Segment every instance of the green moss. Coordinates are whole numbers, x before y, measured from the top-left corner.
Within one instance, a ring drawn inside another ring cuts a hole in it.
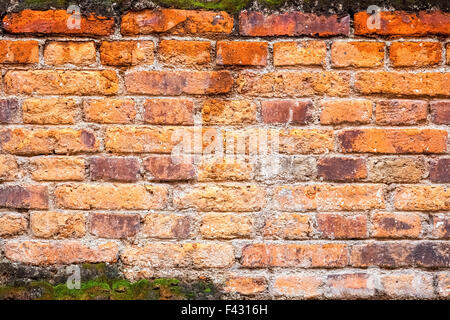
[[[218,10],[222,10],[234,13],[239,11],[243,9],[248,6],[251,0],[220,0],[212,1],[190,0],[156,0],[155,3],[165,6],[178,8],[183,9],[193,9],[198,8],[205,9]],[[268,0],[271,1],[278,1],[276,0]]]

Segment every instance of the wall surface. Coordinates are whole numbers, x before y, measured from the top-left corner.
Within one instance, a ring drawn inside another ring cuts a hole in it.
[[[164,9],[125,12],[122,16],[71,15],[61,10],[11,12],[4,15],[0,40],[0,268],[0,285],[17,285],[45,279],[55,284],[68,265],[103,264],[128,280],[171,278],[192,281],[209,279],[221,298],[330,299],[379,298],[448,299],[450,295],[450,163],[448,138],[450,119],[450,14],[441,11],[383,12],[375,18],[364,11],[353,14],[325,15],[292,10],[282,12],[244,11],[234,15],[226,12]]]

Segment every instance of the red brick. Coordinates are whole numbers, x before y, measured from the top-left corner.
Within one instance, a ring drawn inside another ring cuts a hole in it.
[[[406,211],[427,211],[450,210],[450,189],[445,186],[415,185],[409,186],[400,186],[396,188],[394,203],[396,209]]]
[[[306,13],[299,11],[288,12],[279,14],[277,13],[270,15],[263,15],[263,13],[254,11],[250,12],[245,11],[240,14],[239,21],[239,31],[241,35],[248,36],[300,36],[304,35],[313,36],[325,36],[348,35],[350,28],[350,16],[340,18],[336,15],[324,16],[320,16],[313,13]]]
[[[123,67],[130,66],[141,65],[145,64],[150,65],[154,63],[154,45],[152,41],[102,41],[100,48],[100,57],[102,65],[119,66]]]
[[[389,49],[390,61],[391,65],[395,67],[424,67],[436,65],[440,63],[442,58],[442,45],[438,42],[393,42]]]
[[[114,18],[109,18],[98,16],[91,14],[86,17],[82,16],[81,15],[80,28],[69,29],[68,22],[72,21],[71,14],[66,12],[66,10],[54,10],[42,11],[24,10],[18,13],[10,13],[3,18],[3,28],[8,32],[22,34],[53,34],[72,35],[95,36],[103,36],[112,34],[114,31]]]
[[[432,182],[441,183],[449,183],[450,181],[450,158],[442,158],[432,163],[430,170],[430,179]]]
[[[273,45],[273,60],[275,66],[324,66],[325,62],[327,49],[325,41],[302,41],[300,42],[278,42]]]
[[[0,187],[0,207],[3,208],[31,209],[48,209],[48,193],[47,186],[27,185],[23,185],[21,186],[6,186]]]
[[[19,104],[17,99],[9,98],[7,99],[1,99],[0,102],[0,124],[13,123],[17,123],[19,122],[20,112]]]
[[[320,234],[322,238],[339,239],[350,239],[367,238],[367,226],[368,220],[366,215],[359,214],[346,216],[341,214],[324,214],[320,213],[322,214],[318,214],[316,218],[318,227],[317,229]]]
[[[317,163],[318,177],[328,181],[352,181],[364,179],[367,177],[367,173],[366,164],[364,159],[358,159],[338,157],[321,158]]]
[[[325,287],[325,293],[326,297],[331,298],[347,299],[352,298],[366,298],[374,296],[376,287],[376,283],[374,277],[368,273],[358,272],[353,273],[347,273],[331,274],[327,276]]]
[[[431,111],[432,119],[433,123],[437,124],[446,125],[450,125],[450,101],[434,101],[436,102],[431,102]]]
[[[106,181],[129,182],[136,182],[138,179],[140,166],[137,158],[107,158],[98,157],[89,159],[90,172],[90,176],[91,180],[96,181]]]
[[[411,125],[425,123],[427,120],[428,107],[426,101],[408,100],[384,100],[376,102],[376,120],[377,124],[382,125]]]
[[[154,10],[145,10],[137,12],[129,12],[122,16],[121,33],[124,35],[133,35],[159,33],[167,33],[180,35],[193,34],[230,34],[233,28],[233,18],[225,12],[204,11],[165,9],[158,9]]]
[[[416,154],[421,153],[429,154],[430,153],[446,153],[447,135],[446,130],[428,129],[371,129],[362,129],[346,130],[339,133],[338,138],[340,146],[345,153],[353,152],[368,153]]]
[[[29,41],[31,40],[23,41],[0,40],[0,63],[5,64],[24,64],[39,63],[39,43],[36,41]]]
[[[195,179],[196,175],[192,157],[183,157],[161,156],[152,156],[144,160],[144,168],[150,175],[149,180],[165,181],[169,181],[190,180]]]
[[[267,280],[263,277],[250,277],[234,276],[227,279],[225,288],[225,292],[238,293],[242,295],[254,295],[265,291],[267,287]]]
[[[231,90],[233,83],[233,79],[229,71],[134,71],[125,75],[125,84],[127,92],[133,94],[164,95],[199,94],[213,94],[226,93]]]
[[[380,28],[375,28],[369,29],[367,22],[371,15],[366,12],[359,12],[354,15],[354,26],[356,35],[374,36],[378,35],[385,36],[418,36],[441,35],[450,35],[450,14],[438,11],[434,11],[430,12],[422,11],[414,13],[409,13],[401,11],[396,11],[392,12],[388,11],[382,11],[380,14]]]
[[[301,298],[314,299],[320,297],[322,294],[323,279],[320,275],[308,274],[293,274],[295,275],[281,276],[277,276],[274,281],[273,288],[274,294],[277,296],[297,297]]]
[[[126,238],[135,236],[139,232],[140,226],[140,216],[137,214],[99,213],[95,213],[90,216],[90,233],[100,238]]]
[[[431,224],[432,228],[432,238],[445,239],[450,239],[450,217],[447,213],[442,215],[433,215]]]
[[[11,261],[34,265],[42,266],[56,264],[98,263],[103,262],[113,263],[117,261],[118,255],[118,247],[116,243],[109,242],[101,243],[96,246],[88,246],[79,242],[74,241],[54,242],[21,241],[19,242],[7,242],[4,247],[6,257]]]
[[[46,44],[44,51],[44,59],[46,64],[55,66],[60,65],[73,64],[71,65],[87,66],[92,65],[96,63],[96,52],[95,43],[91,41],[85,42],[61,41],[53,41]]]
[[[194,125],[194,105],[192,100],[186,99],[147,99],[144,104],[144,121],[151,124],[188,125]]]
[[[340,42],[333,42],[331,49],[331,62],[333,67],[355,67],[357,68],[364,67],[368,68],[373,67],[383,67],[385,44],[380,42],[366,42],[360,41],[344,42],[338,41]]]
[[[347,245],[341,244],[323,243],[325,244],[251,244],[244,247],[242,252],[241,263],[243,267],[250,268],[285,267],[300,267],[307,268],[320,267],[324,268],[343,267],[347,265]]]
[[[219,65],[236,65],[259,66],[264,66],[267,64],[268,44],[267,42],[263,42],[231,41],[217,41],[217,48],[216,63]]]
[[[372,221],[373,237],[380,238],[419,238],[422,232],[422,225],[421,216],[417,214],[411,213],[374,213],[372,217]]]
[[[313,106],[311,100],[302,101],[294,100],[262,100],[261,105],[262,119],[264,123],[280,123],[285,124],[289,123],[295,125],[303,125],[307,123],[311,118],[311,111]]]
[[[158,48],[158,56],[159,62],[169,67],[178,67],[191,66],[195,67],[204,66],[211,63],[211,44],[207,41],[195,41],[173,40],[160,40]]]
[[[320,116],[320,120],[321,124],[328,124],[335,125],[347,123],[360,123],[362,124],[370,122],[372,115],[372,102],[369,100],[363,100],[353,99],[351,100],[325,100],[321,102],[322,110]]]

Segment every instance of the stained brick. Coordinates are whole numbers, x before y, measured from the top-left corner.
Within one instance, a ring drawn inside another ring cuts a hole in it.
[[[353,99],[351,100],[325,100],[321,102],[322,110],[320,116],[320,120],[321,124],[328,124],[335,125],[347,123],[357,123],[362,124],[370,122],[372,115],[372,102],[368,100],[363,100]]]
[[[275,278],[273,286],[274,294],[278,296],[283,296],[303,298],[311,299],[318,298],[324,293],[322,287],[324,282],[323,278],[319,275],[309,274],[293,274],[295,275],[282,276],[278,276]]]
[[[262,42],[230,41],[217,41],[217,46],[216,63],[219,65],[231,65],[264,66],[267,64],[268,47],[268,42]]]
[[[96,63],[96,50],[94,42],[89,41],[87,42],[77,42],[69,41],[65,42],[59,41],[49,42],[45,47],[44,52],[44,60],[47,65],[52,65],[56,66],[69,64],[81,66],[87,66],[92,65]]]
[[[39,42],[30,40],[23,41],[0,40],[0,64],[24,64],[39,63]]]
[[[79,238],[84,236],[86,232],[86,217],[81,213],[71,213],[49,212],[36,212],[31,214],[30,219],[31,230],[32,230],[34,236],[40,238],[50,238],[54,239],[71,238]]]
[[[91,122],[102,123],[132,123],[135,119],[137,113],[134,100],[130,99],[103,99],[99,100],[90,100],[84,101],[83,108],[84,115],[85,121]]]
[[[441,183],[449,183],[450,181],[450,158],[441,158],[443,159],[439,159],[431,164],[430,173],[430,179],[432,182]]]
[[[343,42],[339,41],[332,43],[331,52],[331,62],[333,67],[354,67],[358,68],[365,67],[367,68],[382,67],[384,60],[384,43],[376,42],[367,42],[361,41]]]
[[[440,63],[442,55],[442,48],[440,43],[436,42],[395,42],[390,45],[389,52],[391,65],[395,67],[423,67],[432,66]]]
[[[96,213],[91,215],[90,220],[90,233],[98,237],[103,238],[126,238],[135,236],[139,232],[140,224],[140,216],[137,214],[100,213]]]
[[[431,102],[431,111],[432,119],[433,123],[437,124],[446,125],[450,125],[450,101],[434,101],[436,102]]]
[[[304,101],[292,100],[262,100],[261,103],[261,107],[262,119],[264,123],[279,123],[283,124],[288,123],[295,125],[303,125],[311,120],[312,101],[308,100]]]
[[[144,104],[144,121],[151,124],[174,125],[194,125],[194,105],[192,100],[186,99],[147,99]]]
[[[345,273],[331,274],[327,276],[325,287],[325,295],[330,298],[348,299],[351,298],[366,298],[374,296],[376,287],[374,276],[367,273],[361,272],[356,272],[354,273]]]
[[[231,125],[235,124],[236,125],[248,124],[256,122],[257,105],[249,100],[229,100],[207,99],[202,106],[202,118],[203,124],[208,125],[220,124]]]
[[[354,215],[330,214],[321,214],[323,213],[317,215],[316,220],[318,225],[317,229],[320,234],[322,238],[341,239],[350,239],[367,238],[367,226],[368,220],[366,215],[358,214]]]
[[[450,189],[443,186],[415,185],[413,186],[400,186],[396,188],[396,191],[394,201],[395,208],[399,210],[414,211],[425,211],[450,210]]]
[[[151,213],[145,216],[144,221],[142,228],[142,233],[144,237],[152,238],[165,239],[185,239],[190,237],[191,233],[191,218],[175,214],[165,214]]]
[[[265,220],[264,226],[262,229],[262,233],[265,238],[278,238],[291,240],[306,239],[311,237],[313,230],[312,226],[313,222],[311,216],[303,214],[289,213],[282,213],[270,217]]]
[[[129,182],[137,182],[140,168],[139,161],[135,158],[111,158],[97,157],[89,159],[90,175],[91,180],[96,181],[106,181]]]
[[[153,64],[154,58],[154,43],[151,41],[102,41],[100,48],[100,55],[101,63],[105,65],[116,66],[132,66],[145,64],[149,65]]]
[[[408,100],[383,100],[376,103],[376,120],[377,124],[382,125],[409,125],[420,124],[425,123],[427,119],[428,107],[426,101]]]
[[[325,62],[327,49],[325,41],[302,41],[300,42],[278,42],[273,45],[273,62],[275,66],[324,66]]]
[[[190,157],[183,157],[161,156],[152,156],[144,160],[144,168],[150,175],[149,180],[170,181],[191,180],[196,178],[195,168],[193,164],[193,159]]]
[[[234,276],[227,279],[225,289],[226,292],[238,293],[242,295],[254,295],[265,291],[267,287],[267,280],[263,277],[252,277]]]
[[[422,232],[422,225],[421,216],[417,214],[413,213],[389,213],[374,213],[372,217],[372,235],[377,238],[419,238]]]
[[[367,177],[367,172],[365,160],[360,158],[359,159],[339,157],[329,157],[320,159],[317,164],[318,176],[324,180],[333,181],[352,181],[359,180],[363,179]]]
[[[197,67],[209,65],[211,61],[211,44],[207,41],[196,41],[174,40],[161,40],[158,47],[158,61],[168,67],[181,67],[190,66]]]
[[[0,124],[15,123],[19,122],[20,109],[19,106],[17,99],[0,99]]]
[[[0,207],[5,208],[30,209],[48,209],[48,191],[46,186],[28,185],[24,185],[22,186],[6,186],[0,187]]]

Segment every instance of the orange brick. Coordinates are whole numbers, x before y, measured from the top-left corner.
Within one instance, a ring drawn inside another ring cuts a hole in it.
[[[44,60],[47,65],[64,65],[69,64],[83,66],[88,66],[96,63],[96,51],[94,42],[90,41],[89,42],[57,41],[53,41],[48,43],[45,47],[44,52]]]
[[[331,62],[334,67],[354,67],[358,68],[363,67],[379,67],[383,66],[384,60],[384,53],[385,47],[384,43],[376,42],[365,42],[361,41],[343,42],[339,41],[337,42],[333,42],[331,49]]]
[[[279,149],[280,153],[295,154],[316,154],[328,152],[334,149],[333,134],[332,130],[312,129],[294,129],[287,131],[281,131],[279,138]]]
[[[236,82],[238,86],[237,91],[242,94],[246,94],[251,96],[266,97],[273,97],[294,96],[298,97],[316,95],[343,96],[347,96],[350,91],[350,74],[341,72],[308,72],[294,71],[290,72],[284,71],[273,72],[262,74],[253,73],[245,71],[240,74]]]
[[[15,129],[5,129],[0,132],[0,142],[4,151],[19,155],[27,155],[50,154],[54,153],[59,154],[72,154],[82,152],[93,152],[98,150],[99,146],[99,142],[94,133],[89,130],[61,129],[37,129],[33,130],[17,128]]]
[[[399,210],[410,211],[427,211],[450,210],[450,189],[444,186],[415,185],[416,186],[405,186],[397,187],[396,190],[394,202],[395,208]]]
[[[412,213],[373,213],[372,220],[373,236],[379,238],[416,238],[420,237],[422,230],[422,224],[420,215]]]
[[[218,41],[217,44],[217,52],[216,63],[219,65],[231,65],[264,66],[267,64],[268,44],[267,42],[258,42],[236,41]]]
[[[173,214],[163,214],[151,213],[145,216],[143,225],[142,230],[142,235],[147,238],[170,239],[185,239],[190,237],[191,233],[191,225],[192,223],[190,217]]]
[[[89,246],[76,241],[50,242],[21,241],[19,242],[7,242],[4,247],[6,257],[12,261],[41,266],[56,264],[96,263],[103,262],[113,263],[117,261],[118,255],[118,247],[116,243],[110,242],[103,242],[95,246]]]
[[[264,226],[262,229],[262,233],[265,238],[277,238],[293,240],[304,239],[311,237],[312,233],[312,226],[313,222],[311,216],[307,215],[292,213],[281,213],[266,219]]]
[[[282,210],[295,211],[315,210],[324,211],[335,211],[333,210],[345,211],[366,210],[380,208],[385,208],[385,202],[383,192],[383,187],[380,185],[361,185],[363,184],[341,185],[315,184],[317,185],[293,186],[282,186],[276,187],[274,193],[275,207]]]
[[[200,223],[200,233],[204,239],[223,239],[246,238],[251,238],[253,230],[253,219],[248,216],[233,214],[206,214],[202,216]]]
[[[50,10],[44,11],[24,10],[18,13],[10,13],[3,18],[3,28],[8,32],[18,34],[50,34],[102,36],[109,35],[114,32],[114,18],[109,18],[98,16],[91,14],[87,16],[81,16],[80,24],[80,28],[69,28],[70,22],[72,21],[71,14],[64,10]]]
[[[79,238],[84,236],[86,232],[86,219],[83,213],[71,213],[49,212],[35,212],[30,215],[30,223],[32,232],[35,237],[42,238],[62,239],[63,238]]]
[[[84,180],[85,172],[85,163],[84,159],[71,157],[64,157],[43,157],[33,158],[30,162],[31,166],[32,166],[30,170],[33,180],[40,181],[68,181],[72,180],[76,181],[80,181]]]
[[[428,129],[364,129],[346,130],[339,133],[338,138],[340,146],[345,153],[354,152],[383,153],[403,153],[408,154],[427,153],[442,153],[446,152],[447,134],[446,130]]]
[[[26,232],[28,224],[27,220],[24,216],[17,214],[11,214],[5,213],[0,215],[0,236],[4,238],[12,237],[20,235]]]
[[[239,125],[252,123],[256,122],[257,107],[253,102],[245,100],[229,100],[207,99],[202,106],[202,120],[205,125],[223,124],[232,125],[232,124]]]
[[[376,284],[373,276],[367,273],[359,272],[353,273],[347,273],[331,274],[327,276],[325,293],[326,297],[331,298],[349,299],[350,298],[367,298],[373,296],[375,293],[375,288]]]
[[[234,276],[227,279],[225,287],[225,292],[238,293],[242,295],[254,295],[265,291],[267,287],[267,280],[263,277],[248,277]]]
[[[54,191],[55,201],[59,208],[89,210],[87,209],[130,210],[136,210],[163,209],[166,205],[168,194],[167,188],[163,186],[135,185],[119,184],[98,184],[94,185],[88,184],[75,184],[71,185],[60,185],[56,187]]]
[[[36,41],[22,41],[0,40],[0,63],[5,64],[22,64],[39,63],[39,43]]]
[[[273,45],[273,57],[275,66],[325,66],[325,61],[327,48],[326,47],[326,43],[322,41],[302,41],[300,42],[278,42]]]
[[[145,64],[149,65],[153,64],[154,58],[154,45],[152,41],[102,41],[100,48],[100,57],[102,65],[119,66],[132,66]]]
[[[124,35],[133,35],[159,33],[167,33],[180,35],[189,34],[230,34],[233,28],[233,18],[224,11],[219,12],[209,11],[179,10],[173,9],[158,9],[154,10],[145,10],[137,12],[129,12],[122,16],[121,33]]]
[[[16,160],[13,156],[7,155],[0,155],[0,181],[11,181],[15,180],[18,176],[20,171]]]
[[[241,181],[250,180],[253,174],[254,168],[253,164],[248,159],[244,159],[233,157],[229,157],[219,158],[213,157],[215,158],[209,159],[203,158],[198,167],[198,181]]]
[[[118,90],[118,78],[116,72],[112,70],[90,71],[58,70],[14,70],[6,72],[5,79],[5,91],[9,94],[22,94],[31,95],[35,94],[44,95],[94,95],[109,95],[116,94]]]
[[[137,214],[99,213],[95,213],[90,216],[90,222],[89,227],[90,233],[100,238],[114,238],[121,239],[135,236],[139,232],[140,226],[140,216]]]
[[[0,208],[6,208],[29,209],[48,209],[48,190],[47,186],[29,185],[25,184],[20,186],[18,185],[11,185],[0,187]]]
[[[231,90],[233,83],[233,79],[229,71],[134,71],[125,75],[125,84],[127,92],[133,94],[164,95],[199,94],[213,94],[226,93]]]
[[[22,105],[22,115],[24,123],[33,124],[74,124],[76,120],[76,116],[78,108],[78,104],[73,99],[57,98],[45,99],[31,98],[25,100]]]
[[[384,125],[410,125],[424,123],[427,119],[428,107],[426,101],[408,100],[384,100],[376,102],[376,120],[377,124]]]
[[[323,244],[251,244],[244,247],[242,252],[241,263],[243,267],[252,268],[283,267],[299,267],[306,268],[321,267],[325,268],[342,267],[347,265],[347,244],[321,243]]]
[[[320,120],[321,124],[329,124],[336,125],[334,124],[353,123],[360,123],[362,124],[370,122],[372,115],[372,102],[368,100],[326,100],[321,102],[322,110],[320,116]]]
[[[161,40],[158,47],[158,56],[159,62],[169,67],[180,66],[178,67],[189,66],[202,66],[210,64],[211,60],[211,44],[207,41],[195,41],[173,40]]]
[[[450,87],[447,85],[450,81],[450,73],[440,72],[425,72],[419,73],[397,72],[391,72],[382,71],[378,72],[360,72],[356,74],[355,88],[359,93],[366,94],[380,94],[402,96],[450,96]]]
[[[391,44],[389,50],[390,62],[393,67],[417,67],[432,66],[440,63],[442,55],[442,48],[440,43],[436,42],[395,42]]]
[[[345,216],[341,214],[321,214],[323,213],[317,215],[317,219],[318,231],[323,238],[340,239],[350,239],[367,238],[367,225],[368,221],[367,216],[361,214]]]
[[[449,65],[450,65],[450,46],[449,42],[446,46],[446,64]]]
[[[303,298],[312,299],[320,297],[322,294],[322,286],[324,281],[320,275],[298,274],[299,275],[281,276],[276,276],[273,286],[274,294],[278,296],[296,297]]]
[[[432,298],[434,294],[433,276],[428,273],[421,273],[413,271],[401,272],[397,272],[381,275],[381,292],[388,297],[397,299],[402,298]]]
[[[194,104],[192,100],[186,99],[147,99],[144,104],[144,121],[151,124],[176,125],[194,125]]]
[[[84,115],[85,121],[91,122],[102,123],[132,123],[136,116],[136,111],[135,104],[134,100],[130,99],[103,99],[99,100],[90,100],[84,101],[83,108]]]

